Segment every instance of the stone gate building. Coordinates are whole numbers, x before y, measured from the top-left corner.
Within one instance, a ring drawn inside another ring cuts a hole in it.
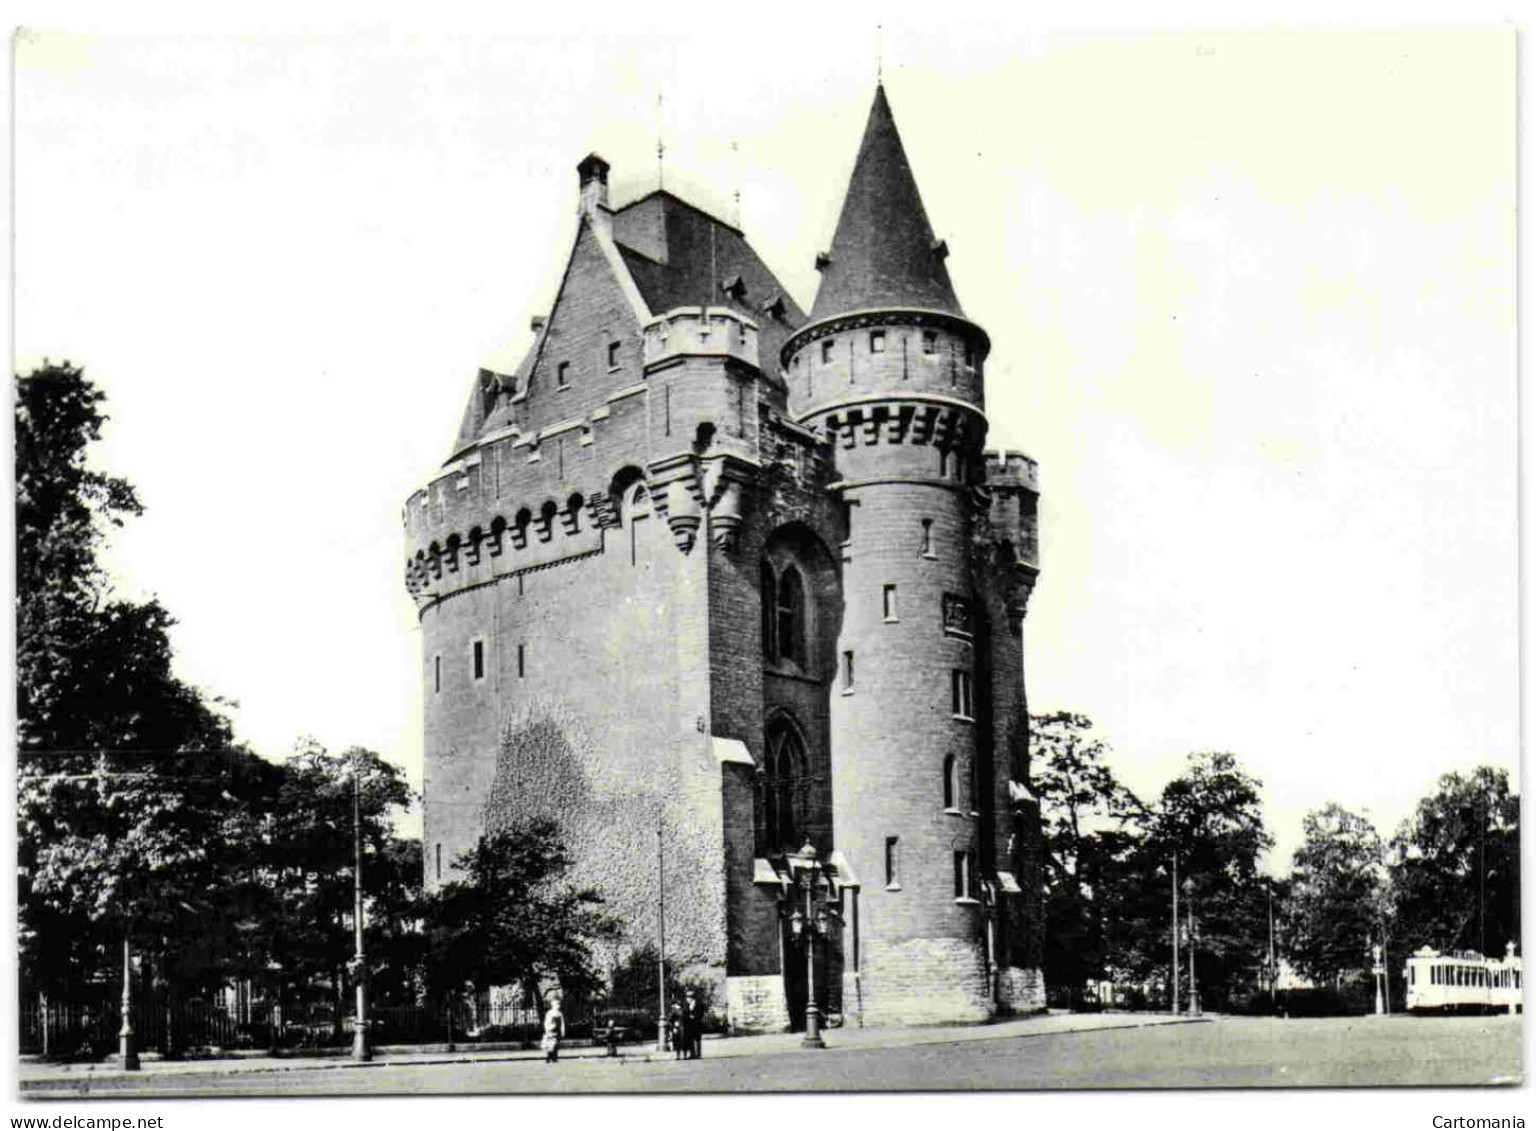
[[[1043,1006],[1038,811],[1030,794],[1021,630],[1037,571],[1036,464],[1025,455],[984,450],[987,334],[962,311],[882,89],[878,89],[812,310],[806,314],[734,226],[662,189],[618,208],[608,201],[608,164],[594,154],[579,163],[580,224],[554,304],[515,373],[478,372],[450,459],[406,505],[406,584],[419,609],[424,647],[426,881],[433,888],[485,829],[537,813],[557,816],[579,861],[578,881],[598,885],[635,946],[654,939],[663,878],[667,956],[712,985],[738,1030],[798,1026],[807,999],[807,966],[793,927],[810,845],[828,883],[832,924],[812,971],[820,1006],[854,1024],[970,1020]]]

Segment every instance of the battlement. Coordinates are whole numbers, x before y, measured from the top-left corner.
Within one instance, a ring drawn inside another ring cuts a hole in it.
[[[647,371],[674,358],[693,356],[731,357],[754,368],[759,368],[758,324],[727,307],[678,307],[654,318],[643,326],[643,358]]]
[[[986,485],[993,489],[1024,488],[1039,495],[1038,464],[1036,460],[1021,452],[994,449],[983,452]]]

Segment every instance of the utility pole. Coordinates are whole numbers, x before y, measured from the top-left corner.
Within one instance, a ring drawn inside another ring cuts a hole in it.
[[[1177,858],[1176,853],[1172,858],[1172,908],[1171,931],[1172,936],[1171,995],[1170,1012],[1174,1015],[1179,1014],[1179,946],[1178,941],[1179,931],[1178,880]]]
[[[658,813],[657,830],[658,877],[658,967],[659,1007],[657,1029],[657,1052],[665,1052],[667,1043],[666,969],[665,960],[665,916],[663,819]]]
[[[354,902],[355,956],[352,963],[356,997],[355,1026],[352,1056],[354,1061],[367,1062],[372,1058],[368,1028],[367,971],[364,943],[361,816],[360,797],[360,768],[357,756],[354,752],[352,763],[354,786]]]
[[[1268,958],[1269,987],[1271,1002],[1271,1016],[1275,1014],[1276,998],[1276,980],[1277,974],[1274,939],[1274,923],[1272,893],[1272,880],[1266,876],[1266,888],[1268,907],[1269,950]]]

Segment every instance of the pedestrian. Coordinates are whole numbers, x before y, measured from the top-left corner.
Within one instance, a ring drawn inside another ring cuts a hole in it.
[[[674,1001],[671,1010],[668,1023],[668,1032],[675,1060],[681,1060],[689,1052],[686,1020],[681,1003]]]
[[[689,989],[686,994],[686,1004],[684,1009],[688,1039],[688,1054],[690,1059],[701,1059],[704,1012],[704,1007],[695,990]]]
[[[549,1008],[545,1015],[543,1025],[543,1037],[541,1045],[546,1057],[546,1063],[557,1063],[560,1044],[565,1034],[565,1025],[561,1007],[561,999],[556,996],[551,999]]]

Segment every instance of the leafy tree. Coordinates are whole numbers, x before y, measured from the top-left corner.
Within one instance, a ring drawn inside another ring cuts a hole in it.
[[[1040,802],[1046,879],[1044,971],[1048,985],[1079,992],[1087,980],[1105,977],[1124,961],[1123,886],[1126,860],[1138,841],[1138,827],[1145,814],[1143,805],[1116,777],[1108,763],[1109,749],[1092,732],[1092,721],[1081,715],[1064,712],[1031,718],[1031,785]]]
[[[18,814],[19,930],[22,974],[28,984],[44,990],[67,990],[119,969],[122,939],[151,952],[158,978],[195,982],[206,975],[223,940],[209,932],[211,892],[217,888],[231,812],[247,801],[262,775],[253,755],[235,744],[222,705],[175,677],[171,669],[170,615],[155,601],[138,604],[113,599],[98,556],[108,531],[143,509],[128,482],[88,467],[87,454],[105,422],[103,395],[78,368],[49,364],[16,381]]]
[[[1469,774],[1447,773],[1440,778],[1435,792],[1421,801],[1393,839],[1390,851],[1391,905],[1398,925],[1394,954],[1404,954],[1426,946],[1442,952],[1466,949],[1501,955],[1507,942],[1520,940],[1519,867],[1520,806],[1518,794],[1511,792],[1506,770],[1481,765]]]
[[[395,812],[408,806],[414,798],[400,770],[371,751],[358,747],[333,755],[312,739],[301,739],[296,753],[285,763],[260,852],[262,870],[273,890],[275,904],[266,920],[266,937],[262,940],[268,993],[291,1009],[313,998],[318,987],[327,987],[335,1035],[339,1038],[351,979],[347,965],[354,955],[354,803],[358,812],[364,852],[364,890],[375,911],[392,908],[413,914],[408,886],[397,873],[402,861],[391,827]],[[380,942],[410,932],[409,924],[382,923],[375,914],[373,932]],[[385,979],[386,988],[403,980],[399,970]]]
[[[1336,981],[1343,972],[1357,970],[1366,964],[1367,939],[1380,940],[1385,851],[1380,837],[1370,820],[1332,803],[1304,817],[1304,842],[1293,854],[1290,895],[1285,914],[1288,957],[1303,974],[1318,982]]]
[[[593,947],[616,936],[616,923],[601,909],[602,899],[593,888],[576,888],[566,880],[574,861],[553,821],[542,818],[489,832],[453,862],[458,878],[441,886],[426,902],[435,990],[456,995],[466,984],[483,991],[494,985],[520,985],[527,999],[542,1006],[544,985],[553,980],[568,994],[590,993],[601,985]]]
[[[1202,1004],[1220,1007],[1240,990],[1257,984],[1262,957],[1267,953],[1267,910],[1265,886],[1258,872],[1258,860],[1273,845],[1262,818],[1258,780],[1245,772],[1232,754],[1224,752],[1191,753],[1185,772],[1165,787],[1151,816],[1138,867],[1148,890],[1167,889],[1167,868],[1177,856],[1181,887],[1181,916],[1187,925],[1191,899],[1196,923],[1196,967]],[[1168,917],[1161,914],[1162,948],[1150,946],[1155,918],[1144,925],[1150,954],[1161,948],[1166,955]]]

